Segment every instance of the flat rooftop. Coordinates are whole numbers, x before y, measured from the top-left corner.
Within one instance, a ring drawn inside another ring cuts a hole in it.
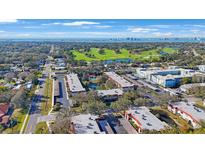
[[[205,86],[205,83],[195,83],[191,84],[185,84],[180,86],[180,89],[182,89],[186,91],[187,90],[191,88],[201,86],[199,87]]]
[[[73,92],[81,92],[85,91],[85,87],[84,89],[79,79],[77,74],[71,73],[67,75],[67,81],[69,88],[70,91]]]
[[[140,122],[141,126],[142,129],[153,130],[158,130],[158,131],[162,129],[165,129],[166,126],[169,126],[164,122],[160,121],[156,116],[151,113],[147,107],[143,106],[144,107],[133,107],[130,109],[129,109],[127,113],[130,114],[136,119]]]
[[[165,75],[159,74],[162,73],[168,73],[167,75],[170,75],[175,76],[175,75],[169,74],[169,73],[173,72],[177,72],[175,73],[179,72],[180,74],[177,75],[177,73],[176,76],[177,76],[181,74],[183,76],[186,74],[189,75],[187,74],[191,75],[196,74],[202,74],[199,72],[195,71],[191,69],[185,69],[177,67],[172,67],[164,69],[165,68],[156,67],[152,67],[154,68],[137,68],[137,71],[145,72],[149,74],[153,74],[163,76],[167,76]]]
[[[107,90],[97,90],[97,93],[99,97],[107,96],[111,96],[116,95],[121,96],[123,93],[122,89],[111,89]]]
[[[79,114],[81,115],[74,116],[71,121],[74,123],[75,131],[76,134],[105,134],[105,132],[100,131],[99,127],[96,121],[96,119],[99,117],[89,114]]]
[[[116,82],[123,88],[124,87],[131,87],[135,85],[126,80],[125,79],[114,72],[106,72],[104,73]]]
[[[156,76],[160,76],[160,78],[165,79],[171,79],[178,78],[191,77],[194,75],[203,75],[199,72],[195,72],[195,73],[184,74],[176,75],[169,75],[171,74],[164,76],[156,74],[158,75],[154,75]]]
[[[124,118],[119,118],[120,123],[127,132],[129,134],[138,134],[134,127],[128,122],[130,121],[128,121]]]
[[[59,83],[56,79],[54,82],[54,96],[59,96],[60,94],[59,87]]]
[[[177,102],[173,103],[170,103],[170,105],[171,105],[175,108],[181,109],[180,110],[185,112],[192,116],[193,118],[199,122],[201,120],[205,120],[205,111],[195,106],[194,105],[193,103],[181,102]]]

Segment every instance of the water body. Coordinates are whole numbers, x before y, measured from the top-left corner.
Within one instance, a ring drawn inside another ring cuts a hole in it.
[[[126,59],[121,59],[107,60],[103,61],[103,64],[107,64],[118,63],[132,63],[133,61],[133,60],[129,58],[124,58]]]
[[[94,83],[90,82],[88,85],[88,88],[94,90],[96,90],[98,85],[96,84],[98,83]]]

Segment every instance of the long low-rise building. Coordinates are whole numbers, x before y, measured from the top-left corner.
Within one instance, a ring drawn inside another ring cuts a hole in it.
[[[66,78],[66,82],[68,87],[69,93],[70,91],[72,95],[77,95],[75,94],[81,93],[86,91],[85,88],[84,89],[79,79],[77,74],[71,73],[67,75]]]
[[[201,120],[205,120],[205,112],[201,109],[195,106],[194,105],[193,103],[181,102],[177,102],[173,103],[170,103],[168,106],[168,110],[174,113],[175,114],[176,114],[180,115],[183,119],[187,120],[190,124],[192,124],[193,127],[196,128],[200,127],[200,124]]]
[[[129,90],[135,89],[134,88],[134,84],[133,84],[126,80],[125,79],[114,72],[105,72],[105,73],[109,78],[110,79],[114,81],[117,85],[118,87],[123,89],[124,91]]]
[[[169,126],[164,122],[160,121],[155,115],[153,115],[147,107],[143,106],[144,107],[133,107],[128,110],[125,114],[125,118],[130,121],[130,120],[136,124],[138,133],[142,132],[144,130],[150,130],[150,131],[154,130],[159,131],[165,129]]]
[[[172,88],[177,87],[181,85],[181,80],[184,78],[190,78],[190,79],[195,75],[203,75],[203,74],[194,70],[188,69],[184,69],[176,67],[171,67],[167,69],[157,68],[137,68],[136,71],[136,75],[141,78],[144,78],[150,81],[160,85],[164,87],[167,87]]]
[[[204,87],[205,85],[205,83],[194,83],[192,84],[188,84],[182,85],[180,86],[180,90],[183,92],[187,92],[188,91],[192,88],[197,87]]]
[[[98,97],[99,97],[104,100],[106,101],[113,100],[117,100],[118,98],[119,97],[123,95],[123,90],[121,89],[111,89],[107,90],[97,90],[97,93]]]
[[[54,101],[55,105],[57,102],[57,98],[61,97],[60,96],[60,93],[59,84],[58,80],[53,80],[54,84]]]

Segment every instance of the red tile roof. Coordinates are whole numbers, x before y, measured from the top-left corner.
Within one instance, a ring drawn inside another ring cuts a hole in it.
[[[10,116],[8,115],[4,116],[3,115],[1,122],[0,123],[3,124],[7,124],[9,122]]]

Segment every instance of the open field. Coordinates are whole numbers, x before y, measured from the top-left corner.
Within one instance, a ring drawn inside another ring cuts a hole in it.
[[[162,55],[161,56],[160,52],[171,54],[172,54],[176,52],[177,51],[171,48],[156,49],[140,52],[137,54],[133,54],[129,52],[129,51],[125,49],[121,49],[119,53],[117,53],[113,50],[105,49],[102,50],[105,52],[101,53],[98,51],[101,49],[95,48],[90,48],[92,49],[88,52],[82,53],[78,51],[74,50],[72,50],[73,55],[75,56],[75,60],[81,60],[89,62],[92,61],[103,61],[108,60],[125,59],[130,59],[140,61],[155,61],[159,60]]]
[[[52,85],[53,83],[51,79],[47,79],[46,82],[44,94],[44,98],[41,106],[41,114],[46,115],[48,114],[52,107],[52,89],[53,91],[52,87],[53,87]]]

